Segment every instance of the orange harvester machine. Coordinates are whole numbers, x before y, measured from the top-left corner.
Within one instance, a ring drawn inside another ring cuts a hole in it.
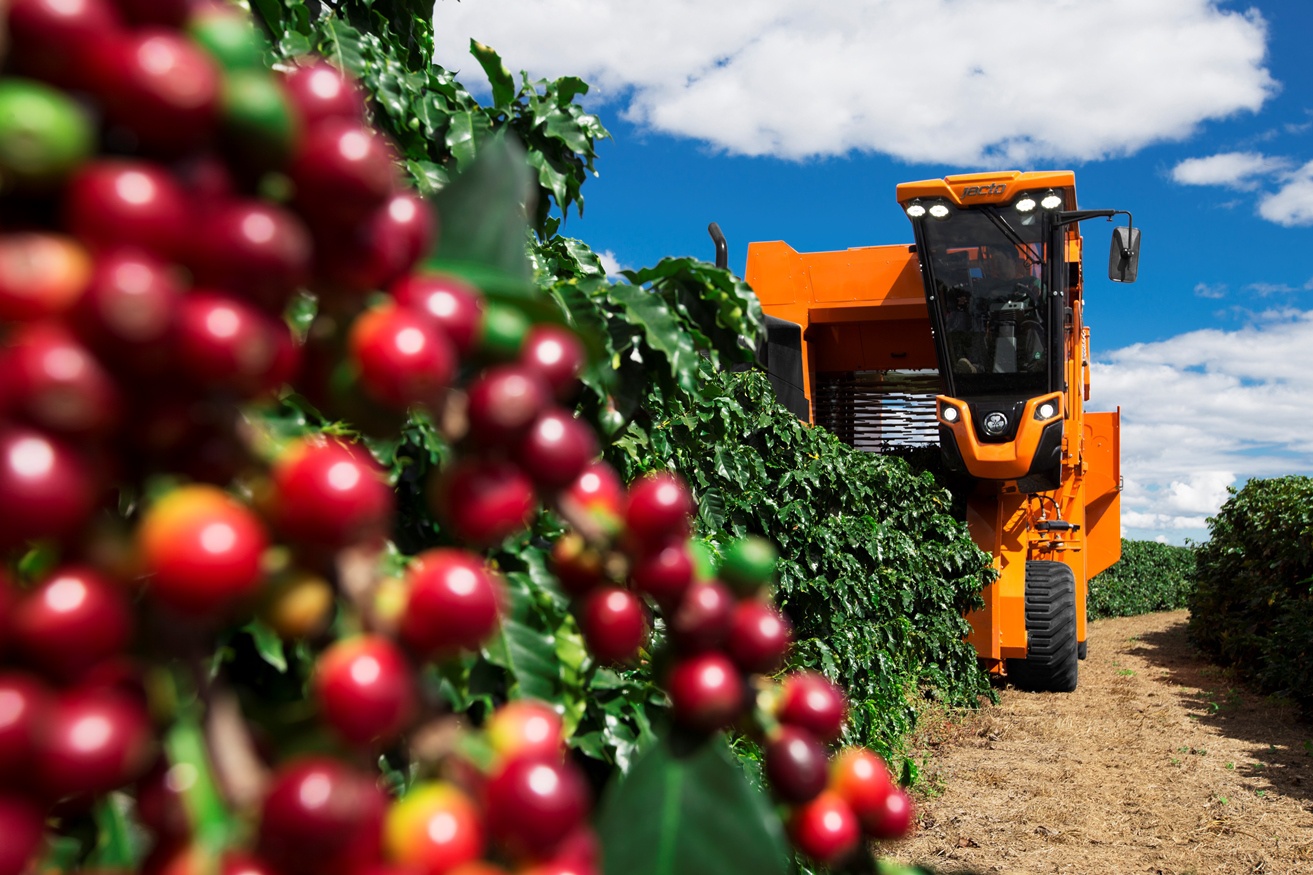
[[[1073,172],[987,172],[897,185],[897,200],[914,226],[915,243],[800,254],[783,241],[748,245],[746,280],[756,292],[768,320],[761,355],[781,401],[804,421],[825,426],[847,442],[866,451],[886,452],[937,444],[974,542],[992,555],[999,575],[983,592],[985,606],[970,615],[970,641],[992,672],[1005,672],[1015,684],[1032,689],[1066,691],[1076,688],[1078,661],[1084,655],[1087,581],[1120,558],[1119,413],[1092,413],[1083,408],[1089,396],[1089,329],[1084,324],[1081,220],[1125,214],[1128,224],[1113,229],[1109,279],[1133,282],[1138,265],[1139,231],[1122,210],[1077,210]]]

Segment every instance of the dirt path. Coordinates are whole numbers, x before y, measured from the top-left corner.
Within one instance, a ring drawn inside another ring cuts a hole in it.
[[[1187,644],[1186,611],[1100,621],[1089,626],[1089,659],[1082,664],[1079,689],[1071,695],[1031,694],[1005,688],[999,705],[931,726],[925,736],[930,793],[918,799],[920,828],[916,836],[890,850],[898,860],[923,863],[945,872],[1110,875],[1226,875],[1233,873],[1313,874],[1313,724],[1301,722],[1293,708],[1240,689],[1227,673],[1209,664]]]

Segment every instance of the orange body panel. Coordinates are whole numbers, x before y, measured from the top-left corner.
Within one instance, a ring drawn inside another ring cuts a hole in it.
[[[815,373],[830,371],[933,368],[937,365],[917,258],[908,245],[881,246],[801,254],[782,241],[749,243],[745,281],[755,290],[765,313],[803,326],[802,358],[805,391],[810,404]]]
[[[1120,496],[1121,490],[1119,431],[1120,409],[1116,412],[1088,413],[1085,420],[1085,456],[1087,464],[1086,487],[1086,523],[1087,573],[1092,577],[1112,566],[1121,556]]]
[[[1075,177],[1072,171],[1005,171],[954,175],[947,177],[899,184],[896,189],[896,199],[901,205],[917,198],[945,198],[959,206],[986,203],[1003,203],[1009,201],[1022,191],[1041,189],[1060,189],[1069,192],[1069,204],[1075,204]]]
[[[960,411],[954,422],[939,419],[953,433],[969,473],[976,478],[995,480],[1016,480],[1026,476],[1045,427],[1063,415],[1061,392],[1031,398],[1023,409],[1016,437],[1011,441],[1004,443],[984,443],[977,439],[974,429],[969,423],[969,413],[964,403],[946,396],[938,396],[939,409],[950,406]],[[1054,405],[1055,413],[1043,420],[1036,419],[1036,410],[1046,402]]]

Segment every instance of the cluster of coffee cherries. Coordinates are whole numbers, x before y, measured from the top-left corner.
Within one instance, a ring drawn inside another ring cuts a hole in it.
[[[552,507],[575,531],[556,544],[555,565],[592,655],[605,664],[639,660],[658,615],[669,639],[662,676],[676,722],[696,733],[740,725],[769,699],[764,743],[771,786],[791,808],[797,846],[821,861],[844,857],[852,822],[873,837],[893,835],[900,794],[883,769],[826,765],[843,718],[842,696],[822,677],[799,672],[774,685],[789,646],[789,623],[769,600],[774,557],[758,540],[729,546],[717,567],[690,536],[691,494],[673,474],[652,474],[626,486],[598,457],[597,437],[570,409],[586,356],[579,339],[453,277],[418,267],[441,231],[433,211],[401,183],[394,146],[369,125],[365,97],[348,75],[314,57],[270,71],[261,37],[236,5],[206,0],[12,0],[0,7],[7,43],[0,88],[0,875],[25,875],[41,855],[48,831],[78,820],[114,790],[134,798],[134,818],[154,839],[147,870],[182,875],[206,869],[215,846],[198,835],[196,766],[160,744],[173,718],[159,681],[180,663],[217,714],[226,700],[204,668],[219,635],[256,617],[284,639],[304,642],[316,660],[308,694],[335,752],[278,759],[241,734],[209,737],[237,830],[219,864],[224,874],[441,875],[524,871],[585,875],[597,868],[587,785],[562,752],[560,719],[547,706],[515,702],[495,712],[481,734],[496,755],[463,769],[460,756],[432,756],[400,800],[381,790],[372,760],[432,727],[433,707],[417,688],[420,668],[476,650],[497,630],[505,586],[481,552],[528,528],[541,507]],[[392,435],[416,412],[438,425],[455,450],[424,486],[430,506],[455,545],[425,549],[392,579],[375,562],[395,522],[396,493],[366,445],[340,430],[279,438],[251,412],[292,392],[355,433]]]
[[[256,857],[233,856],[243,871],[358,873],[366,865],[438,873],[445,865],[402,866],[404,837],[383,843],[370,818],[396,818],[370,770],[356,768],[426,719],[415,684],[420,666],[478,648],[497,628],[503,584],[481,554],[463,547],[435,548],[416,556],[393,586],[348,587],[338,558],[362,547],[376,549],[393,529],[396,498],[383,470],[362,443],[346,436],[309,433],[284,442],[257,428],[250,411],[292,390],[362,429],[398,424],[412,408],[468,410],[450,430],[481,462],[456,462],[430,490],[463,543],[476,550],[527,519],[530,509],[505,510],[502,471],[552,470],[529,481],[533,504],[559,484],[561,447],[594,456],[596,440],[562,409],[584,359],[577,337],[494,304],[455,277],[417,272],[438,231],[433,211],[401,183],[395,150],[368,122],[364,94],[342,71],[315,57],[271,71],[249,15],[230,3],[181,0],[13,0],[0,7],[7,49],[0,84],[0,875],[22,875],[41,854],[48,833],[76,821],[113,790],[136,798],[135,817],[153,837],[152,870],[195,872],[194,766],[161,749],[172,716],[157,683],[173,666],[207,658],[220,634],[257,616],[281,636],[307,642],[316,658],[311,699],[342,756],[255,764],[253,793],[237,807]],[[317,314],[305,331],[287,316],[310,301]]]
[[[763,539],[750,536],[728,543],[718,558],[690,532],[695,503],[685,482],[672,472],[650,473],[622,489],[613,470],[595,462],[566,496],[566,506],[587,508],[591,523],[559,538],[553,547],[553,570],[575,602],[575,614],[590,652],[601,661],[622,664],[638,661],[647,643],[651,618],[662,617],[665,645],[654,660],[671,703],[672,719],[686,731],[704,733],[733,728],[755,735],[763,745],[764,772],[773,793],[787,807],[790,835],[800,852],[825,864],[839,864],[855,856],[864,841],[900,839],[911,829],[913,818],[909,796],[894,783],[882,758],[865,748],[848,747],[831,756],[827,746],[839,742],[847,712],[843,695],[824,675],[808,670],[790,671],[777,681],[792,642],[791,622],[774,604],[770,589],[778,573],[775,549]]]

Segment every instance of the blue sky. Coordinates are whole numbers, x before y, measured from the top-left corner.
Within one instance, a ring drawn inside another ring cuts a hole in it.
[[[1086,295],[1095,364],[1093,404],[1123,410],[1124,533],[1178,543],[1207,538],[1205,519],[1248,477],[1313,472],[1308,401],[1313,394],[1313,77],[1306,44],[1313,35],[1313,4],[1301,0],[833,0],[819,6],[788,0],[666,0],[654,4],[625,0],[439,0],[435,13],[440,63],[459,70],[467,88],[484,88],[482,72],[466,50],[471,37],[493,46],[511,68],[539,77],[580,75],[595,87],[583,100],[615,136],[600,147],[599,176],[584,187],[586,214],[568,217],[566,233],[586,241],[614,267],[642,267],[669,255],[713,256],[705,225],[717,220],[729,239],[731,267],[741,274],[748,241],[781,239],[804,251],[910,241],[910,228],[893,199],[897,182],[984,169],[1074,169],[1081,207],[1130,209],[1144,234],[1139,282],[1122,287],[1100,278],[1109,226],[1096,220],[1083,227],[1093,259]]]

